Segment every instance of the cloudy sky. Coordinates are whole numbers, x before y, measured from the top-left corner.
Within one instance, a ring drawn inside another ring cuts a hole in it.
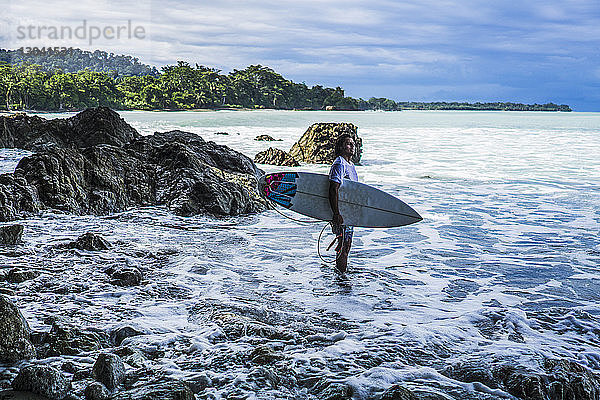
[[[343,87],[353,97],[386,97],[401,101],[504,101],[570,104],[576,111],[600,111],[600,2],[596,0],[494,1],[472,0],[382,0],[224,1],[126,1],[80,0],[76,2],[0,0],[1,15],[0,48],[64,46],[134,55],[144,62],[158,67],[181,60],[219,68],[226,72],[253,64],[268,65],[292,81]],[[68,27],[74,32],[80,26],[79,37],[68,37]],[[51,27],[55,28],[59,38],[51,36]]]

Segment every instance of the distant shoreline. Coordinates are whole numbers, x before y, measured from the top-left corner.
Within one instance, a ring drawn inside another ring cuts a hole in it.
[[[223,111],[285,111],[308,112],[355,112],[372,113],[381,112],[390,113],[408,111],[425,111],[429,112],[444,111],[479,112],[524,112],[547,113],[569,113],[574,111],[552,110],[513,110],[491,109],[430,109],[408,108],[400,110],[309,110],[295,109],[291,110],[285,109],[272,109],[264,108],[260,109],[248,108],[210,108],[188,109],[155,109],[151,110],[137,109],[113,109],[117,112],[127,111],[144,112],[200,112]],[[18,110],[10,111],[0,110],[0,116],[11,116],[22,113],[29,114],[57,114],[78,113],[84,110],[35,110],[30,109],[26,110]],[[591,112],[598,112],[596,111],[588,111]]]

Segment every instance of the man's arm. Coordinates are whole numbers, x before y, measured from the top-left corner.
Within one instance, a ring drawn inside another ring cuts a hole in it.
[[[332,221],[334,225],[343,225],[343,218],[339,212],[338,203],[340,183],[335,182],[330,180],[329,183],[329,201],[332,211],[333,215],[333,219]]]

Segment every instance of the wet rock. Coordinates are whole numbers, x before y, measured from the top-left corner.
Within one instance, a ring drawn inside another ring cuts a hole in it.
[[[206,213],[221,215],[237,215],[263,211],[267,206],[265,201],[256,190],[256,179],[259,171],[250,159],[224,146],[205,141],[197,135],[179,131],[163,132],[147,139],[147,144],[154,147],[148,153],[149,161],[157,165],[157,202],[163,204],[179,215],[192,215]],[[131,145],[137,146],[138,142]]]
[[[319,395],[319,399],[328,400],[348,400],[352,399],[353,391],[351,387],[345,384],[329,384]]]
[[[5,280],[10,283],[21,283],[35,278],[40,274],[34,270],[27,270],[19,268],[14,268],[9,271],[5,277]]]
[[[492,366],[482,360],[478,360],[475,362],[466,362],[453,364],[445,369],[442,373],[451,378],[460,381],[470,383],[475,382],[479,382],[493,389],[500,387],[497,379],[494,375]]]
[[[260,135],[254,138],[256,139],[253,140],[260,141],[281,141],[281,139],[275,139],[272,137],[268,135]]]
[[[400,385],[396,384],[385,390],[383,394],[381,395],[380,400],[418,400],[418,398],[408,389]]]
[[[113,395],[112,400],[195,400],[195,396],[191,389],[184,383],[180,381],[168,381],[159,383],[149,382],[140,382],[135,387],[125,391],[120,391]]]
[[[550,398],[563,399],[577,399],[588,400],[600,398],[600,379],[587,368],[572,361],[563,359],[557,360],[546,359],[544,363],[544,367],[548,373],[550,380],[548,393]]]
[[[121,357],[124,362],[125,363],[135,368],[141,368],[147,365],[148,361],[144,354],[139,350],[124,346],[114,350],[114,354],[116,354]]]
[[[93,375],[95,379],[105,385],[107,389],[113,390],[123,382],[125,378],[125,368],[123,362],[120,357],[114,354],[106,353],[102,353],[98,357],[93,367]]]
[[[87,380],[92,379],[92,373],[91,369],[83,369],[76,371],[73,375],[72,379],[74,382],[77,381]]]
[[[282,150],[275,148],[271,147],[265,151],[257,153],[253,161],[256,163],[268,164],[272,165],[296,167],[300,165],[291,155]]]
[[[28,116],[24,114],[19,114],[9,117],[0,117],[0,147],[25,149],[33,151],[42,151],[51,146],[75,148],[83,148],[103,144],[121,146],[140,136],[138,132],[124,121],[117,113],[105,107],[98,107],[85,110],[70,118],[49,120],[36,116]]]
[[[44,339],[38,351],[41,356],[46,357],[62,355],[77,355],[91,351],[95,351],[108,346],[108,335],[102,331],[89,329],[82,329],[71,325],[61,320],[54,320],[52,324],[51,330]]]
[[[199,135],[178,131],[165,132],[142,137],[113,111],[101,108],[93,109],[67,120],[46,121],[39,118],[23,116],[15,127],[4,127],[0,135],[8,147],[29,148],[38,152],[21,160],[14,173],[0,176],[0,220],[11,220],[30,212],[50,208],[72,213],[104,215],[138,206],[165,205],[172,211],[181,215],[208,213],[222,215],[236,215],[263,211],[268,205],[256,192],[256,176],[260,174],[250,159],[227,147],[204,141]]]
[[[531,399],[570,399],[587,400],[598,399],[600,395],[600,381],[588,368],[569,360],[561,359],[557,360],[545,359],[543,364],[546,374],[506,365],[496,369],[495,374],[503,383],[506,391],[517,397]]]
[[[301,162],[324,164],[331,164],[334,160],[334,148],[336,139],[343,134],[349,134],[354,140],[356,144],[355,153],[352,159],[352,163],[359,164],[362,152],[362,141],[357,134],[357,127],[350,123],[315,123],[309,127],[307,131],[302,136],[291,148],[289,154],[295,159]]]
[[[504,382],[506,389],[509,393],[519,398],[522,398],[534,400],[546,400],[545,392],[546,390],[545,380],[543,376],[536,373],[524,371],[513,371]]]
[[[17,224],[13,224],[15,225],[10,225],[0,226],[0,245],[15,245],[21,242],[22,238],[23,229],[23,225]]]
[[[62,400],[67,396],[71,388],[70,384],[60,371],[50,366],[44,366],[33,365],[22,368],[17,376],[12,383],[13,390],[31,392],[42,395],[52,400]]]
[[[76,373],[79,369],[76,366],[72,361],[66,361],[61,364],[61,370],[68,373],[72,374]]]
[[[283,354],[274,350],[271,346],[267,345],[259,345],[250,353],[249,358],[252,362],[265,365],[266,364],[271,364],[284,358]]]
[[[229,133],[227,132],[216,132],[213,134],[218,135],[224,135],[222,136],[226,135],[229,135]]]
[[[123,341],[124,340],[130,337],[142,335],[146,333],[129,326],[123,326],[115,329],[110,333],[110,339],[116,346],[120,346]]]
[[[86,387],[85,392],[85,400],[108,400],[110,397],[110,392],[102,383],[98,382],[92,382]]]
[[[112,272],[111,277],[111,283],[118,286],[127,287],[135,286],[140,284],[142,280],[142,273],[137,268],[133,267],[126,267],[124,268],[118,269]]]
[[[65,245],[66,248],[73,249],[85,250],[90,251],[100,251],[109,250],[111,247],[110,243],[101,236],[93,233],[88,232],[78,237],[78,239]]]
[[[213,385],[212,379],[205,374],[201,374],[184,382],[194,393],[198,393],[207,388]]]
[[[0,361],[12,362],[35,357],[35,349],[30,339],[30,335],[31,331],[27,322],[19,310],[12,301],[3,295],[0,295],[0,314],[3,318],[0,318]]]
[[[41,204],[37,195],[35,188],[31,187],[23,177],[16,177],[11,174],[2,174],[0,177],[0,222],[11,221],[29,214],[38,212],[41,208]]]

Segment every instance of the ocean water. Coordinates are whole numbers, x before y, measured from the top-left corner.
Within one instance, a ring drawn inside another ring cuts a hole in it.
[[[161,352],[152,362],[158,372],[191,382],[208,377],[212,383],[198,392],[199,398],[227,398],[239,391],[248,398],[319,398],[320,388],[340,384],[350,387],[355,399],[371,399],[396,382],[416,390],[436,390],[452,398],[511,398],[508,393],[450,379],[441,372],[456,363],[510,364],[541,372],[544,358],[569,358],[600,373],[600,113],[460,112],[352,112],[220,111],[216,112],[120,112],[121,116],[142,134],[181,128],[253,156],[271,146],[287,150],[313,122],[353,122],[363,140],[363,159],[357,170],[361,181],[388,191],[416,209],[425,219],[418,224],[390,229],[356,229],[347,275],[339,275],[317,256],[317,242],[326,223],[299,224],[274,211],[236,218],[178,217],[159,207],[139,209],[103,217],[47,213],[22,221],[25,229],[21,256],[0,255],[3,268],[24,265],[39,269],[41,276],[14,287],[13,298],[35,330],[48,330],[44,317],[58,314],[103,330],[130,323],[149,334],[129,339],[127,343],[146,352]],[[105,253],[56,251],[52,246],[90,231],[100,234],[113,244],[113,250]],[[111,285],[103,270],[112,265],[129,265],[141,268],[146,279],[140,287],[122,288]],[[243,315],[248,323],[259,322],[280,333],[269,337],[248,332],[235,338],[224,329],[226,315]],[[266,344],[283,355],[265,369],[247,358],[257,344]],[[4,149],[0,154],[2,172],[11,171],[24,152]],[[296,170],[327,173],[328,165],[303,165]],[[282,141],[261,143],[253,138],[264,133]],[[325,227],[320,246],[327,245],[332,238]],[[259,165],[268,173],[282,168]],[[289,217],[307,219],[282,210]]]

